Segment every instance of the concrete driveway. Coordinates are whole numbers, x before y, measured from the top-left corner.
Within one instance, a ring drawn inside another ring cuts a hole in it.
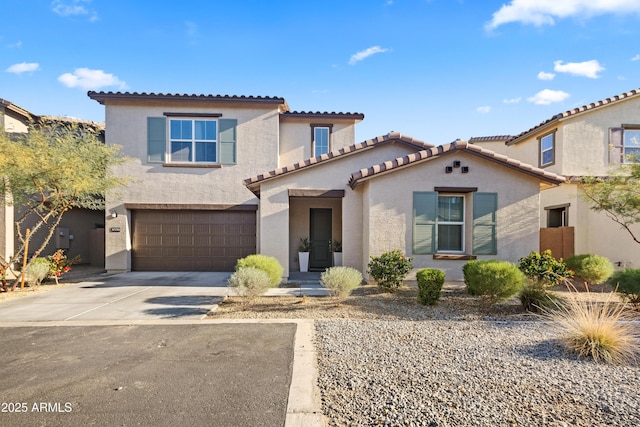
[[[220,303],[227,294],[234,292],[226,286],[229,273],[201,272],[129,272],[110,275],[103,274],[91,277],[80,283],[61,289],[3,302],[0,306],[0,322],[25,321],[53,321],[76,320],[84,321],[101,320],[142,320],[175,319],[194,320],[203,318],[215,305]]]

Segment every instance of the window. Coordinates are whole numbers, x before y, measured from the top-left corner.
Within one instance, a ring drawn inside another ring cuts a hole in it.
[[[330,152],[330,140],[331,126],[323,125],[312,125],[312,156],[316,157]]]
[[[438,195],[438,202],[437,233],[437,248],[438,252],[462,252],[464,249],[463,241],[464,231],[464,197],[460,196]]]
[[[544,208],[547,212],[547,227],[549,228],[564,227],[568,226],[568,212],[569,204],[565,205],[548,207]]]
[[[434,192],[414,192],[413,229],[413,254],[465,253],[465,238],[467,221],[472,218],[472,254],[497,254],[497,243],[496,234],[497,194],[495,193],[450,194]],[[468,214],[465,207],[468,201],[472,203],[472,215],[467,219]]]
[[[539,139],[540,153],[540,167],[548,166],[554,164],[555,160],[555,132],[543,136]]]
[[[237,119],[222,119],[220,114],[212,113],[164,113],[166,117],[147,117],[147,162],[152,163],[162,163],[168,166],[167,161],[177,163],[179,167],[190,163],[194,165],[200,163],[206,166],[214,163],[216,168],[220,165],[231,165],[236,164],[237,141],[237,131],[238,123]],[[190,116],[195,118],[185,118]]]
[[[204,162],[215,163],[217,160],[217,120],[212,120],[170,119],[170,150],[172,162]]]
[[[610,128],[609,133],[609,161],[611,164],[632,163],[640,161],[640,125],[621,125],[624,127],[618,128]]]

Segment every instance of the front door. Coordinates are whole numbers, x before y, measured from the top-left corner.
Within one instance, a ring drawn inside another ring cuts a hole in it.
[[[310,235],[311,245],[309,265],[310,269],[319,269],[324,270],[332,265],[331,253],[332,229],[332,209],[311,208],[310,211]]]

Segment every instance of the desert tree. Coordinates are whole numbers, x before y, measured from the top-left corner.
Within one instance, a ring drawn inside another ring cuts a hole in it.
[[[608,177],[590,177],[583,180],[583,189],[584,195],[589,204],[591,209],[597,212],[603,212],[611,219],[620,225],[631,237],[635,242],[640,244],[640,234],[634,226],[640,223],[640,163],[636,162],[623,165],[617,168]]]
[[[103,144],[95,128],[72,122],[53,122],[45,126],[38,124],[31,125],[28,132],[23,134],[9,134],[0,129],[0,198],[6,206],[15,206],[17,213],[14,230],[18,244],[12,257],[14,261],[20,259],[25,247],[37,230],[44,230],[45,241],[33,251],[27,265],[41,253],[51,239],[64,214],[74,208],[103,210],[106,193],[125,184],[128,179],[113,175],[113,168],[129,160],[121,154],[119,146]],[[0,259],[5,269],[11,260]],[[31,233],[27,233],[25,224],[31,224]]]

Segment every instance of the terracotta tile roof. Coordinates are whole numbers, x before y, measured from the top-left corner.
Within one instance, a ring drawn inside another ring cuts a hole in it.
[[[362,181],[384,173],[399,169],[419,162],[426,161],[444,154],[462,151],[469,153],[537,178],[547,183],[556,185],[565,181],[564,177],[532,166],[527,164],[473,144],[461,140],[457,140],[451,143],[431,148],[414,153],[363,169],[352,174],[349,180],[349,184],[353,189]]]
[[[617,95],[576,108],[557,114],[550,118],[510,139],[505,143],[509,145],[515,144],[519,142],[534,133],[544,128],[552,125],[564,119],[572,116],[616,103],[640,95],[640,89],[636,89]]]
[[[95,122],[78,118],[42,115],[36,115],[17,105],[0,97],[0,106],[22,117],[26,124],[32,121],[47,124],[53,122],[68,123],[79,124],[77,125],[92,127],[98,131],[104,131],[106,125],[102,122]]]
[[[494,136],[471,137],[468,141],[470,143],[494,142],[504,142],[514,137],[515,136],[509,135],[498,135]]]
[[[320,118],[341,119],[364,120],[364,114],[355,112],[354,113],[348,112],[345,113],[341,112],[316,112],[294,111],[287,111],[282,114],[282,117],[289,118]]]
[[[267,103],[286,105],[285,99],[280,97],[258,96],[218,95],[190,94],[174,94],[126,92],[102,92],[89,91],[87,94],[90,98],[104,105],[105,101],[111,99],[146,100],[184,100],[204,102],[225,102],[262,103]]]
[[[267,180],[333,160],[337,158],[341,158],[345,156],[391,142],[400,142],[420,150],[431,147],[432,145],[397,132],[393,132],[386,135],[371,139],[316,157],[312,158],[259,175],[244,180],[244,185],[254,192],[259,191],[257,185]]]

